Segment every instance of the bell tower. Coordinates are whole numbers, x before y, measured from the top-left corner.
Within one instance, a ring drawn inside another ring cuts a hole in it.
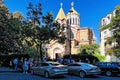
[[[74,8],[74,3],[72,1],[71,6],[71,8],[68,13],[67,15],[67,19],[68,25],[76,27],[80,27],[80,16],[76,10]]]

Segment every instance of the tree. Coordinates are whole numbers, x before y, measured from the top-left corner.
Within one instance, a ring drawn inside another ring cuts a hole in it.
[[[111,28],[110,29],[110,30],[113,34],[113,36],[108,38],[107,41],[107,43],[114,43],[113,48],[111,50],[107,51],[115,54],[115,55],[118,53],[120,53],[120,49],[119,51],[120,45],[120,6],[117,6],[115,10],[115,16],[112,16],[112,20],[111,20],[110,24],[106,25]],[[120,54],[118,54],[119,56]],[[111,52],[111,51],[112,51],[113,52]]]
[[[37,3],[39,4],[35,6],[30,2],[27,8],[28,11],[27,14],[28,21],[29,19],[32,23],[33,21],[34,27],[35,27],[40,25],[41,19],[40,21],[42,14],[42,4],[41,3]]]
[[[99,49],[99,45],[97,44],[90,44],[86,45],[81,45],[79,49],[78,49],[80,54],[91,54],[100,53]]]
[[[29,33],[29,36],[32,31],[30,27],[28,26],[28,22],[24,20],[24,18],[21,13],[17,11],[12,13],[9,13],[9,11],[7,7],[2,4],[0,4],[0,33],[1,31],[0,36],[0,53],[3,53],[16,52],[16,51],[19,52],[23,51],[24,47],[26,47],[24,43],[25,41],[28,45],[30,42],[29,40],[28,42],[28,35]]]
[[[115,13],[115,17],[113,17],[111,24],[111,30],[113,30],[113,37],[114,37],[116,42],[117,42],[118,45],[116,46],[120,47],[120,6],[117,6],[116,9]]]
[[[30,36],[34,37],[32,38],[37,46],[39,46],[40,52],[40,56],[41,60],[43,60],[42,47],[44,45],[54,39],[55,40],[59,41],[60,42],[64,42],[65,36],[62,35],[62,30],[63,32],[64,27],[60,27],[60,24],[56,22],[54,22],[53,15],[52,13],[47,13],[47,15],[45,16],[42,15],[42,10],[41,5],[39,2],[37,6],[35,6],[31,3],[30,2],[28,8],[27,6],[28,11],[27,16],[28,14],[28,19],[31,23],[30,24],[32,27],[34,33]]]
[[[96,58],[100,61],[104,61],[105,60],[105,56],[101,55],[99,49],[99,45],[97,44],[89,44],[87,45],[81,45],[79,49],[79,54],[77,55],[81,56],[85,56],[85,58],[89,58],[89,61],[90,59],[93,63],[94,62],[93,58],[94,60]],[[91,59],[92,57],[93,59]],[[91,56],[91,57],[90,58],[90,56]]]
[[[18,30],[21,24],[21,21],[13,17],[13,15],[9,13],[9,10],[2,4],[0,4],[0,33],[1,31],[0,36],[0,47],[1,53],[8,53],[10,51],[14,51],[19,49],[19,42],[20,44],[19,35],[19,30]]]

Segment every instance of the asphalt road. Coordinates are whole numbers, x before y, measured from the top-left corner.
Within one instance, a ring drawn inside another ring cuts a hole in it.
[[[112,77],[103,76],[99,75],[95,76],[88,76],[84,78],[80,78],[79,76],[69,75],[61,76],[57,77],[53,77],[49,79],[50,78],[45,78],[42,76],[36,75],[32,75],[28,73],[28,74],[17,72],[0,72],[0,80],[120,80],[120,75]]]

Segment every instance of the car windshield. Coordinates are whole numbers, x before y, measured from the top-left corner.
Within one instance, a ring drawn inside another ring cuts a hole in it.
[[[56,66],[61,65],[58,63],[50,63],[51,65]]]

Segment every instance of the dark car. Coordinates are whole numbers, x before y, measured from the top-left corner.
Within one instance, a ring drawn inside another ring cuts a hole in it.
[[[103,73],[108,76],[117,75],[115,74],[120,74],[120,62],[100,62],[96,63],[96,65],[97,66],[101,69],[102,73]]]

